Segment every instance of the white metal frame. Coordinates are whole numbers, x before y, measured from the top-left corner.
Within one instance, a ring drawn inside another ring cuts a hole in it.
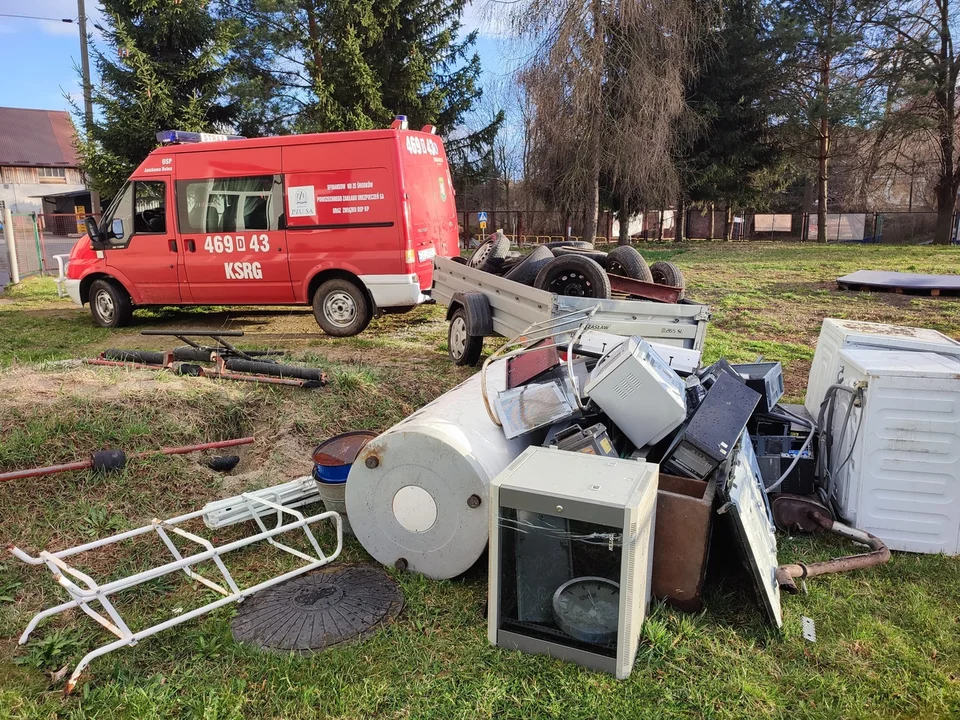
[[[43,611],[34,616],[19,639],[22,646],[41,620],[77,606],[119,639],[92,650],[79,661],[66,686],[65,693],[72,691],[81,673],[92,660],[122,647],[137,644],[140,640],[234,602],[241,602],[252,594],[332,562],[342,552],[342,518],[335,512],[324,512],[307,518],[300,512],[267,499],[264,491],[239,495],[247,506],[247,510],[260,529],[256,534],[218,547],[208,540],[177,526],[203,516],[208,508],[165,520],[155,519],[148,525],[58,552],[41,551],[36,558],[13,546],[7,548],[15,557],[31,565],[46,565],[60,586],[66,590],[71,600]],[[108,596],[179,570],[224,597],[137,632],[131,631],[110,600]],[[68,564],[65,558],[155,531],[175,559],[171,562],[102,585],[86,574]],[[303,566],[245,589],[237,585],[222,559],[222,555],[263,540],[278,549],[306,561]],[[329,556],[322,551],[309,525],[327,519],[334,521],[337,535],[336,550]],[[275,540],[275,536],[302,528],[316,555],[312,556]],[[225,587],[196,573],[190,566],[212,559],[222,575]],[[183,556],[170,537],[171,533],[201,546],[203,551]],[[264,523],[262,515],[276,510],[277,525],[269,530]],[[107,616],[90,607],[91,602],[99,602]],[[294,521],[283,523],[284,515],[292,516]]]

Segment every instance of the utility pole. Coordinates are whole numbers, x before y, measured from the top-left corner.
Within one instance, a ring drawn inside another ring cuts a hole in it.
[[[85,9],[85,0],[78,0],[78,22],[80,37],[81,63],[84,104],[85,132],[88,139],[90,138],[93,126],[92,88],[91,84],[88,51],[88,40]],[[101,209],[99,195],[92,189],[90,193],[91,205],[91,212],[99,214]]]

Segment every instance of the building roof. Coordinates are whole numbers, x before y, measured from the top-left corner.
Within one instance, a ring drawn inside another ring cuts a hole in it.
[[[57,111],[0,107],[0,165],[52,166],[57,167],[76,167],[78,162],[73,143],[76,132],[69,114],[65,111]]]

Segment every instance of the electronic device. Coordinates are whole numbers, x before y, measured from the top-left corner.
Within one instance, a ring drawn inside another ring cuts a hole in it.
[[[664,471],[673,474],[705,480],[712,471],[727,458],[740,437],[760,398],[760,394],[746,386],[740,378],[735,378],[726,372],[720,372],[700,405],[687,423],[677,434],[661,461]]]
[[[848,348],[837,353],[839,383],[857,393],[838,392],[830,432],[831,442],[828,490],[845,522],[879,537],[892,550],[960,555],[960,359],[925,352]]]
[[[647,341],[654,350],[675,372],[688,374],[693,373],[699,366],[701,355],[701,351],[666,344]],[[611,351],[625,341],[627,337],[597,330],[588,330],[583,333],[574,346],[574,351],[578,354],[599,358]]]
[[[745,429],[723,470],[727,471],[722,484],[721,496],[724,502],[717,512],[730,519],[740,552],[740,556],[753,581],[758,598],[770,621],[779,629],[783,625],[779,585],[776,574],[779,565],[777,554],[776,529],[749,433]]]
[[[490,483],[489,515],[490,519],[488,634],[489,643],[506,648],[549,655],[626,678],[632,669],[650,597],[659,466],[641,461],[567,452],[555,448],[529,447]]]
[[[599,359],[583,391],[637,447],[656,443],[681,424],[686,418],[685,383],[644,340],[634,335]]]
[[[600,423],[595,424],[585,429],[576,423],[556,431],[552,428],[543,444],[544,447],[554,447],[565,451],[586,453],[611,457],[619,457],[607,433],[606,427]]]
[[[836,382],[839,369],[839,352],[846,348],[885,349],[936,353],[960,358],[960,342],[934,330],[828,318],[823,322],[809,376],[804,405],[816,422],[827,388]]]
[[[753,435],[753,441],[758,463],[766,489],[775,483],[793,465],[791,472],[776,489],[769,492],[806,495],[815,493],[815,457],[812,447],[802,448],[805,438],[791,435],[773,436],[761,436]],[[799,461],[793,463],[799,454]]]
[[[757,408],[757,412],[767,413],[774,409],[784,393],[784,383],[781,362],[759,362],[746,364],[735,364],[731,367],[743,378],[747,386],[759,393],[761,398]]]

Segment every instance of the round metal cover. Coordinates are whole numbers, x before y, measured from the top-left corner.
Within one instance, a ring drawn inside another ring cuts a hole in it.
[[[371,566],[338,564],[327,567],[258,592],[240,604],[238,613],[231,623],[232,634],[237,641],[253,644],[270,651],[308,653],[366,637],[397,616],[404,605],[402,595],[397,583],[383,570]]]

